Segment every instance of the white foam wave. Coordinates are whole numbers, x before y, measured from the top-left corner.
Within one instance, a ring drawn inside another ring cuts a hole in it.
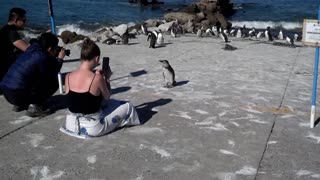
[[[271,28],[281,28],[289,30],[297,29],[302,28],[303,23],[301,22],[286,22],[282,21],[278,22],[268,21],[231,21],[231,22],[234,28],[236,26],[241,27],[244,25],[246,25],[247,28],[251,28],[253,27],[257,29],[265,29],[269,26]]]
[[[72,32],[76,32],[75,33],[87,36],[91,36],[92,34],[92,32],[79,28],[81,27],[77,24],[63,24],[65,25],[58,26],[56,27],[56,31],[57,35],[61,35],[62,32],[67,30]]]

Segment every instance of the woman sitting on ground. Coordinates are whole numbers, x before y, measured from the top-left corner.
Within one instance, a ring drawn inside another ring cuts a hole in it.
[[[125,102],[109,99],[111,94],[110,81],[111,72],[108,73],[108,77],[103,78],[102,71],[98,69],[94,74],[93,69],[99,65],[100,55],[100,49],[94,42],[89,39],[85,39],[82,45],[81,52],[81,63],[80,68],[66,75],[65,80],[65,87],[69,104],[69,110],[64,127],[66,131],[80,135],[93,136],[100,136],[108,133],[120,127],[127,126],[139,125],[140,121],[134,106],[129,102]]]

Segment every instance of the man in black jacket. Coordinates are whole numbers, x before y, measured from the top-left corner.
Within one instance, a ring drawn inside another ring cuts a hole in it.
[[[9,13],[8,23],[0,29],[0,50],[1,54],[0,67],[0,81],[1,83],[3,77],[7,72],[10,67],[15,61],[19,54],[23,52],[28,48],[29,44],[29,43],[23,40],[20,36],[17,31],[24,29],[24,27],[26,23],[26,12],[24,9],[20,8],[12,8]]]
[[[55,93],[58,88],[58,84],[57,75],[61,68],[65,52],[63,48],[58,53],[58,38],[54,35],[50,33],[45,33],[40,36],[39,41],[34,43],[23,53],[19,56],[14,64],[10,68],[0,84],[0,88],[2,89],[4,95],[8,102],[14,105],[13,111],[19,111],[27,109],[26,115],[33,117],[43,115],[44,110],[43,106],[46,100]]]

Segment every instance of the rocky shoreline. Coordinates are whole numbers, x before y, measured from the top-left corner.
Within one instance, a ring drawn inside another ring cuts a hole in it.
[[[196,33],[197,29],[201,28],[206,29],[210,28],[214,26],[226,28],[231,28],[232,24],[226,20],[227,18],[235,13],[235,10],[233,8],[233,3],[230,2],[230,0],[200,0],[199,2],[195,2],[188,6],[183,8],[178,12],[170,12],[164,15],[163,20],[157,19],[150,19],[144,22],[140,23],[134,23],[122,24],[118,26],[114,27],[108,27],[100,29],[93,33],[92,40],[99,42],[103,42],[110,38],[121,41],[122,36],[124,32],[128,31],[131,37],[142,33],[141,30],[141,25],[145,24],[144,25],[151,30],[158,30],[165,33],[167,32],[169,33],[173,24],[178,25],[181,30],[180,34],[187,33]],[[72,43],[81,40],[86,36],[69,31],[63,31],[60,36],[65,44]]]

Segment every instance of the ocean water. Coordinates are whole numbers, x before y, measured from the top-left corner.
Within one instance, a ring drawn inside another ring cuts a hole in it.
[[[117,24],[131,22],[140,22],[152,18],[161,18],[167,12],[166,9],[177,9],[198,0],[163,0],[166,4],[153,7],[142,7],[136,4],[131,4],[126,0],[52,0],[56,26],[58,33],[66,29],[83,34],[87,34],[102,27],[112,24]],[[263,28],[270,26],[274,28],[281,28],[289,30],[298,30],[302,28],[303,19],[317,19],[318,7],[320,4],[320,0],[233,0],[234,5],[237,10],[236,14],[229,18],[234,26],[243,26],[244,24],[248,27]],[[28,24],[27,26],[33,29],[50,29],[50,19],[48,13],[48,5],[46,0],[4,0],[0,2],[0,24],[6,24],[9,9],[13,7],[22,7],[27,10]]]

